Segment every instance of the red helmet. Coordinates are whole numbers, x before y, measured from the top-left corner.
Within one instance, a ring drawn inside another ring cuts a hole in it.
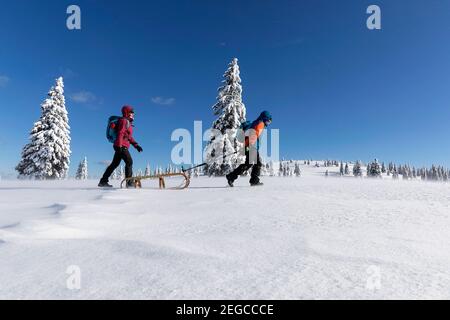
[[[133,107],[132,107],[128,105],[124,105],[122,109],[122,113],[123,117],[130,117],[128,116],[132,113],[134,113],[134,111]]]

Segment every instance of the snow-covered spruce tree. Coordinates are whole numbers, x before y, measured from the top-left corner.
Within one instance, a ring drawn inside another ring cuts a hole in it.
[[[402,176],[403,180],[408,180],[410,179],[410,175],[408,170],[406,168],[403,172]]]
[[[199,172],[198,168],[195,168],[193,171],[193,177],[199,177]]]
[[[267,176],[267,168],[265,163],[262,163],[262,165],[260,171],[260,176]]]
[[[76,173],[76,177],[75,178],[79,180],[87,180],[88,178],[88,166],[87,157],[83,157],[85,158],[80,162]]]
[[[301,175],[301,173],[300,164],[296,162],[295,164],[294,173],[296,177],[300,177]]]
[[[448,182],[449,178],[449,174],[448,170],[445,170],[443,174],[443,180],[444,182]]]
[[[20,178],[49,179],[63,179],[67,177],[70,162],[69,158],[71,153],[70,146],[70,128],[68,122],[68,115],[65,104],[63,77],[56,79],[56,84],[50,90],[47,98],[41,105],[41,114],[40,118],[34,125],[30,134],[30,142],[23,147],[21,160],[16,167]]]
[[[242,90],[239,66],[238,65],[238,59],[234,58],[230,64],[228,69],[224,75],[223,85],[218,90],[217,103],[212,107],[214,114],[219,117],[212,123],[212,129],[222,134],[219,136],[212,134],[211,140],[207,146],[206,153],[206,162],[209,165],[205,168],[208,175],[213,175],[220,176],[227,173],[241,163],[245,161],[244,157],[238,153],[226,157],[222,157],[233,153],[240,150],[244,147],[242,143],[237,140],[236,133],[240,126],[246,119],[246,109],[242,99]]]
[[[144,175],[147,176],[151,176],[151,174],[152,176],[151,171],[152,173],[150,165],[148,162],[147,164]]]
[[[440,177],[439,176],[439,172],[436,166],[434,165],[432,165],[431,172],[431,180],[435,181],[439,181]]]
[[[361,163],[360,161],[356,161],[356,162],[353,168],[353,175],[356,177],[362,177],[362,170]]]
[[[382,173],[380,165],[377,159],[376,158],[373,162],[368,165],[368,169],[367,174],[368,177],[379,178],[381,178],[381,173]]]
[[[398,173],[396,165],[394,163],[392,173],[392,178],[395,180],[399,179],[398,178]]]
[[[274,164],[272,160],[269,163],[268,175],[272,177],[276,175],[275,172]]]
[[[349,169],[348,163],[346,163],[344,173],[346,174],[344,175],[349,175],[350,174]]]

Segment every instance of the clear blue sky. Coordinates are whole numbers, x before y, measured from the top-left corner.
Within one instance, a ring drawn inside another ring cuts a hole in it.
[[[109,115],[118,113],[123,104],[133,104],[137,113],[135,137],[145,149],[143,154],[134,153],[136,167],[144,167],[146,162],[168,164],[173,144],[169,136],[175,128],[193,128],[193,120],[203,120],[208,127],[214,119],[211,109],[225,69],[233,57],[239,58],[244,91],[243,97],[250,118],[255,118],[262,109],[273,112],[273,128],[280,128],[281,156],[287,158],[326,158],[350,160],[378,158],[385,161],[407,162],[418,165],[437,163],[450,166],[450,1],[281,1],[203,0],[171,1],[47,1],[1,0],[0,23],[0,106],[3,120],[0,129],[0,172],[12,174],[33,123],[39,118],[40,105],[55,78],[62,74],[65,78],[67,104],[72,131],[72,175],[81,157],[88,156],[91,172],[98,174],[105,167],[99,163],[112,157],[112,147],[104,138],[105,122]],[[382,12],[382,31],[369,31],[366,27],[366,7],[371,4],[380,5]],[[66,30],[66,7],[77,3],[82,9],[82,31]],[[151,100],[161,96],[172,104],[162,105]]]

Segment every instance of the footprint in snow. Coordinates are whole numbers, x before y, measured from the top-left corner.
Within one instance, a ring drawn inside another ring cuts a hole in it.
[[[0,226],[0,229],[9,229],[14,228],[20,225],[20,222],[16,222],[14,223],[2,226]]]
[[[65,205],[56,203],[50,206],[44,208],[46,209],[50,209],[52,210],[51,214],[54,215],[59,215],[63,213],[61,212],[67,208],[67,206]]]

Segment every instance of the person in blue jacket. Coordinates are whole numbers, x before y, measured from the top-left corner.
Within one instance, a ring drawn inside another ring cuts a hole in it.
[[[250,184],[251,186],[255,186],[264,185],[260,181],[259,177],[261,172],[262,162],[259,153],[259,138],[265,128],[272,122],[272,118],[271,114],[267,111],[263,111],[257,119],[253,122],[248,130],[250,130],[248,135],[246,135],[245,140],[245,149],[246,161],[235,169],[235,170],[226,176],[227,181],[229,186],[232,187],[235,180],[247,170],[252,169],[251,173]]]

